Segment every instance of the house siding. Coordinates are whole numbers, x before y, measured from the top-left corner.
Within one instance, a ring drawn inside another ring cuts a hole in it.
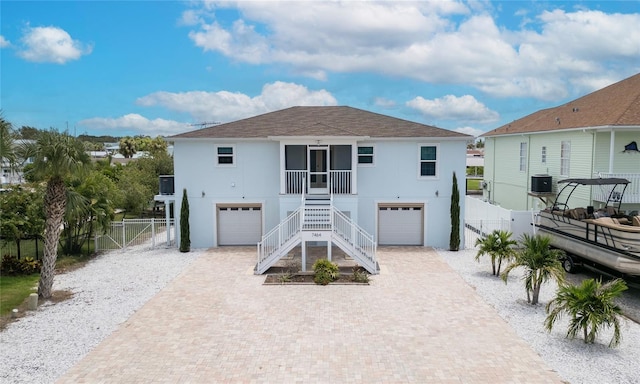
[[[174,155],[176,198],[175,215],[179,218],[181,190],[187,187],[190,206],[191,243],[194,248],[217,246],[216,209],[217,204],[260,204],[262,208],[264,234],[273,228],[291,212],[301,206],[300,195],[280,195],[280,143],[276,141],[241,141],[221,140],[183,141],[177,140],[174,145]],[[375,145],[374,166],[362,166],[357,168],[357,195],[334,195],[334,204],[338,210],[345,212],[365,230],[377,237],[377,206],[381,203],[424,203],[425,211],[424,245],[443,248],[448,247],[450,228],[449,210],[450,206],[452,173],[457,172],[459,189],[464,195],[466,140],[414,140],[402,139],[397,141],[387,140],[374,140],[367,142]],[[434,178],[419,178],[419,158],[420,144],[438,144],[438,175]],[[233,145],[235,165],[231,166],[216,166],[216,145]],[[464,199],[460,199],[461,217],[464,213]]]
[[[568,177],[575,178],[590,178],[592,174],[592,155],[594,135],[592,132],[573,131],[569,132],[553,132],[541,134],[519,135],[486,138],[485,180],[491,182],[490,189],[484,193],[484,198],[507,209],[524,210],[545,208],[537,197],[527,195],[531,188],[531,176],[544,174],[552,176],[552,193],[558,193],[557,181]],[[562,141],[569,141],[571,146],[569,175],[560,175],[561,169],[561,145]],[[523,141],[528,143],[527,158],[527,169],[524,173],[520,171],[520,145]],[[572,197],[573,201],[578,204],[586,205],[590,198],[587,190],[577,192]],[[542,146],[546,147],[546,163],[542,163]]]
[[[529,165],[527,165],[527,171],[523,172],[520,171],[520,143],[523,142],[529,143],[529,136],[506,136],[508,137],[495,138],[491,137],[486,139],[485,158],[485,180],[489,182],[489,186],[484,195],[486,199],[508,209],[518,209],[513,207],[517,207],[526,206],[528,185]],[[527,157],[532,157],[530,145],[528,146]]]
[[[640,144],[640,130],[634,131],[615,131],[613,161],[612,173],[637,173],[640,166],[640,152],[623,152],[625,146],[633,141]],[[598,132],[596,135],[596,140],[594,152],[594,173],[609,173],[609,155],[611,139],[611,132]]]

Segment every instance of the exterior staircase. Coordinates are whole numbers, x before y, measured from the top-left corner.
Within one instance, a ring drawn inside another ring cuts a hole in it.
[[[301,206],[267,234],[263,236],[257,247],[258,259],[254,272],[256,274],[263,274],[280,259],[285,256],[295,247],[304,241],[326,241],[339,247],[370,273],[375,274],[379,273],[379,266],[376,260],[376,244],[372,236],[359,227],[356,223],[333,206],[331,195],[311,195],[305,196],[303,193]]]

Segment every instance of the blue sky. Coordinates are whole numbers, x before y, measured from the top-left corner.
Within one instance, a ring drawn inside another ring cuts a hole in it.
[[[553,107],[640,72],[640,1],[405,1],[383,2],[357,1],[222,1],[4,1],[0,2],[0,103],[4,117],[17,127],[25,125],[95,135],[169,135],[196,129],[201,122],[227,122],[297,105],[345,105],[476,135],[543,108]]]

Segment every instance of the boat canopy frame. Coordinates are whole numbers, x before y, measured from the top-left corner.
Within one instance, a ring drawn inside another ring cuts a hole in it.
[[[568,207],[568,202],[571,196],[578,186],[594,186],[613,185],[606,202],[605,207],[609,205],[612,202],[618,205],[615,211],[620,212],[623,197],[627,187],[631,183],[629,180],[622,178],[570,178],[557,181],[558,184],[566,184],[558,193],[553,204],[554,210],[560,205],[563,206],[562,212],[566,211]],[[566,189],[568,192],[567,197],[561,203],[560,198]],[[616,191],[617,185],[624,185],[621,192]],[[614,196],[618,196],[615,199]]]

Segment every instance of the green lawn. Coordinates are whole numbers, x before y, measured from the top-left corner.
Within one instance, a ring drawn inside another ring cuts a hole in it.
[[[480,184],[483,181],[480,179],[468,179],[466,180],[467,184],[467,190],[479,190],[481,189]]]
[[[32,288],[37,286],[39,278],[39,273],[26,276],[0,276],[0,316],[5,316],[10,314],[13,309],[19,307],[31,293],[37,292],[37,290],[33,290]]]

